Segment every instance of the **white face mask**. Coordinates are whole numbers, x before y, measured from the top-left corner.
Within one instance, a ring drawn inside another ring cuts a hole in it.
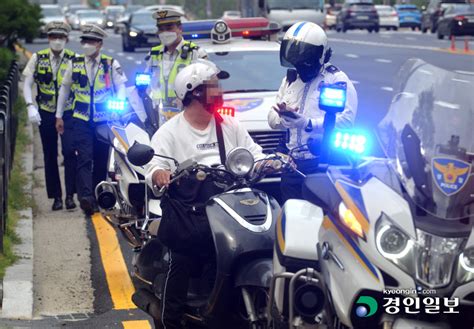
[[[50,48],[54,51],[61,51],[64,49],[66,42],[66,40],[58,39],[54,39],[50,41],[49,42]]]
[[[81,45],[85,55],[87,56],[91,56],[92,55],[97,51],[97,47],[93,45],[89,44],[83,44]]]
[[[160,34],[159,32],[159,37],[162,43],[166,46],[168,46],[172,44],[177,40],[178,36],[176,32],[161,32]]]

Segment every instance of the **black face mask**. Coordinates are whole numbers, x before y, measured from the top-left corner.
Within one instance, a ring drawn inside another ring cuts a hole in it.
[[[321,68],[321,65],[316,65],[308,66],[304,65],[299,66],[301,65],[295,67],[299,76],[304,83],[308,82],[315,78],[319,73]]]

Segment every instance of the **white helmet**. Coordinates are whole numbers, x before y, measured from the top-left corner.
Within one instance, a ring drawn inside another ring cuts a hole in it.
[[[286,67],[295,68],[299,71],[304,69],[317,72],[318,73],[323,65],[328,62],[331,55],[331,51],[327,44],[327,36],[323,29],[317,24],[310,22],[298,22],[290,27],[285,34],[280,49],[280,59],[281,65]]]
[[[192,91],[196,88],[201,85],[206,81],[210,80],[214,77],[217,77],[219,79],[226,79],[229,77],[229,73],[225,71],[221,71],[215,64],[207,60],[199,59],[194,62],[181,70],[176,77],[174,84],[174,88],[177,96],[180,100],[184,99],[187,93]]]

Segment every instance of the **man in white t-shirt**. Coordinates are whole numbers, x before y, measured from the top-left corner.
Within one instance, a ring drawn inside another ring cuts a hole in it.
[[[236,147],[243,147],[250,151],[257,160],[265,157],[260,146],[254,142],[248,133],[233,117],[227,116],[222,117],[214,111],[223,104],[222,93],[218,80],[228,78],[228,72],[220,71],[211,61],[199,60],[180,71],[175,80],[175,88],[177,96],[183,103],[185,110],[168,121],[154,134],[151,144],[156,154],[174,158],[180,163],[190,159],[205,165],[222,164],[217,134],[216,120],[220,121],[226,153]],[[195,207],[184,215],[189,220],[193,220],[194,231],[190,234],[195,238],[188,238],[180,245],[175,247],[167,241],[175,242],[184,227],[175,227],[171,230],[166,229],[167,236],[163,236],[166,222],[176,226],[179,218],[166,218],[175,195],[186,195],[187,204],[197,201],[204,203],[208,195],[214,195],[207,189],[195,189],[196,181],[188,185],[180,182],[180,186],[170,185],[169,196],[162,199],[163,217],[158,235],[161,242],[169,247],[169,268],[163,290],[161,323],[154,322],[160,328],[181,328],[181,320],[186,299],[190,274],[196,266],[200,266],[214,258],[212,237],[205,211],[196,212]],[[155,188],[169,185],[171,173],[175,168],[173,162],[156,156],[147,168],[147,182]],[[171,213],[172,217],[176,217],[175,213],[184,213],[180,210]],[[196,196],[190,195],[190,190],[194,190]],[[173,189],[179,191],[172,195]],[[215,190],[216,186],[210,188]]]

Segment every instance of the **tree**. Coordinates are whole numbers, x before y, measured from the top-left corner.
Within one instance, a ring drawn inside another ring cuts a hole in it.
[[[17,38],[24,38],[28,40],[31,40],[38,35],[39,29],[41,25],[40,18],[41,20],[41,8],[36,4],[31,4],[26,0],[2,0],[2,4],[0,7],[0,45],[7,41],[11,42]]]

